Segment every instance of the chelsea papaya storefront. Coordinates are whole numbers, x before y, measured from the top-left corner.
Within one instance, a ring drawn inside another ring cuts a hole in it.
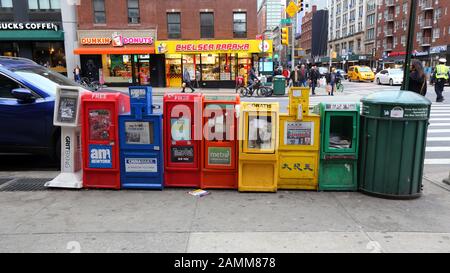
[[[163,56],[154,54],[155,50],[154,44],[156,37],[156,30],[152,29],[145,30],[78,30],[78,42],[79,46],[73,53],[80,55],[81,69],[82,76],[94,79],[104,83],[109,86],[118,86],[141,85],[163,86],[164,82],[164,78],[163,73],[159,72],[164,70],[164,63]]]
[[[179,41],[171,40],[167,41],[157,41],[155,45],[157,54],[164,54],[165,58],[165,78],[166,86],[171,87],[181,87],[184,68],[188,70],[195,87],[197,83],[204,88],[235,88],[236,76],[242,76],[246,79],[252,66],[257,70],[258,62],[260,58],[271,57],[272,53],[272,41],[268,40],[211,40],[189,41]]]

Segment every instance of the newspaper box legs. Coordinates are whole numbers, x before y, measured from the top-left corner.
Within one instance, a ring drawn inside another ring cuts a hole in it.
[[[292,189],[317,190],[318,186],[319,163],[320,117],[317,115],[309,113],[309,88],[291,88],[289,91],[289,115],[280,115],[280,126],[279,135],[280,139],[279,158],[279,166],[278,189]]]
[[[84,188],[97,188],[120,189],[120,172],[118,128],[118,116],[130,111],[129,97],[121,93],[94,92],[96,93],[86,94],[82,96],[83,128],[82,133],[84,162],[83,167],[84,174],[83,181]]]
[[[131,113],[127,115],[120,115],[119,120],[120,144],[121,176],[121,182],[122,188],[129,189],[163,189],[163,165],[162,134],[162,114],[153,114],[152,95],[152,91],[151,87],[138,87],[129,87]]]
[[[81,97],[83,93],[91,93],[76,87],[62,86],[57,89],[54,110],[54,126],[61,126],[61,173],[51,181],[48,182],[44,185],[48,187],[69,188],[82,188],[82,172],[81,141],[80,112]]]
[[[202,138],[202,94],[166,94],[164,97],[164,120],[163,124],[164,130],[164,163],[165,169],[164,173],[165,181],[164,186],[169,187],[200,187],[201,181],[201,158],[200,158]]]
[[[201,188],[237,189],[238,181],[237,173],[238,167],[238,154],[237,125],[236,107],[240,101],[239,95],[222,96],[210,95],[203,96],[203,130],[202,157],[202,171]]]
[[[240,121],[239,156],[239,191],[266,192],[276,192],[277,188],[278,170],[278,127],[279,103],[253,103],[245,102],[241,104]]]

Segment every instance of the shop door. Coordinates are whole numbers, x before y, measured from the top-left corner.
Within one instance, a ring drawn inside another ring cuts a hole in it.
[[[150,62],[149,55],[145,55],[145,57],[141,56],[139,56],[137,61],[135,65],[135,77],[134,82],[139,85],[150,85]]]

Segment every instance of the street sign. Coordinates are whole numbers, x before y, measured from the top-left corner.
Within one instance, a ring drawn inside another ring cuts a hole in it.
[[[286,13],[291,17],[295,16],[299,10],[298,6],[297,6],[292,0],[286,8]]]
[[[289,18],[285,19],[282,19],[281,22],[282,25],[288,25],[292,23],[292,20]]]

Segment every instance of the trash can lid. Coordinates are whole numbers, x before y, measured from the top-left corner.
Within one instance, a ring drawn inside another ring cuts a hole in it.
[[[281,75],[277,75],[273,78],[281,78],[285,79],[285,77]]]
[[[408,91],[384,91],[380,92],[377,92],[369,95],[361,99],[362,103],[372,104],[403,105],[430,105],[433,103],[429,99],[414,92]]]

